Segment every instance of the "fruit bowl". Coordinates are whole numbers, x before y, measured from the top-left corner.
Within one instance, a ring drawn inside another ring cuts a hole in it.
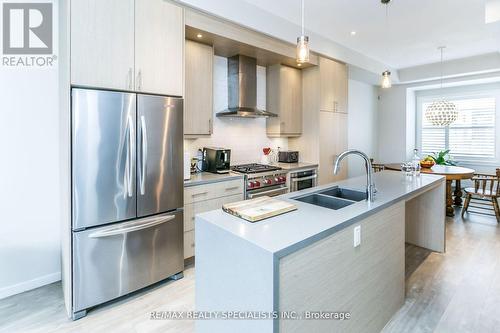
[[[431,160],[424,160],[420,161],[420,166],[423,168],[431,168],[435,165],[435,161]]]

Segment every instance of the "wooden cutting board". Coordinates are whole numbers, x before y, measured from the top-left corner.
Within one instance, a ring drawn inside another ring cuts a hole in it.
[[[288,202],[272,198],[267,196],[263,196],[258,198],[225,204],[222,207],[223,211],[251,222],[255,222],[289,212],[298,209],[295,205]]]

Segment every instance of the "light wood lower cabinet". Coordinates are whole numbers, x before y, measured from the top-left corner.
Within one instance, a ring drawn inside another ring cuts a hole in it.
[[[185,204],[184,207],[184,258],[188,258],[194,256],[195,246],[195,215],[201,213],[221,208],[223,204],[244,200],[243,178],[238,180],[226,181],[210,184],[186,187],[184,191]]]

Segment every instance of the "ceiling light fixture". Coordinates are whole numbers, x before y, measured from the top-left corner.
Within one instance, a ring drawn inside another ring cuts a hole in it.
[[[392,87],[391,74],[391,73],[387,68],[382,74],[381,82],[381,86],[383,89],[387,89]],[[385,5],[386,13],[386,27],[387,33],[389,32],[388,25],[388,6],[391,1],[392,0],[381,0],[381,4]]]
[[[351,36],[355,36],[356,35],[356,31],[352,31],[350,32]]]
[[[200,33],[198,33],[197,36],[197,38],[201,38],[204,36]]]
[[[391,72],[387,70],[382,73],[381,87],[385,89],[391,88],[392,86],[391,77]]]
[[[296,59],[298,63],[305,63],[309,61],[309,52],[310,54],[309,45],[309,37],[305,35],[304,14],[304,0],[301,0],[301,36],[297,38]]]
[[[443,83],[443,52],[446,47],[442,46],[438,48],[441,53],[441,79],[440,86],[441,96],[441,100],[433,102],[426,110],[425,113],[425,118],[435,126],[448,126],[457,120],[458,116],[458,111],[456,105],[452,102],[446,101],[443,97],[442,93]]]

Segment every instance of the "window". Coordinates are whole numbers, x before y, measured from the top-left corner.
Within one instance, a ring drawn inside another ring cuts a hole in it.
[[[428,154],[442,150],[449,149],[451,154],[456,161],[473,162],[494,162],[498,160],[496,127],[497,121],[496,117],[497,99],[497,93],[490,93],[478,92],[472,93],[468,92],[460,96],[460,94],[446,95],[446,99],[456,104],[459,114],[457,121],[446,127],[442,127],[432,126],[425,117],[425,110],[431,103],[442,97],[430,96],[420,96],[417,103],[418,110],[417,115],[417,126],[421,125],[420,126],[420,131],[417,127],[417,144],[420,148],[422,154]]]

